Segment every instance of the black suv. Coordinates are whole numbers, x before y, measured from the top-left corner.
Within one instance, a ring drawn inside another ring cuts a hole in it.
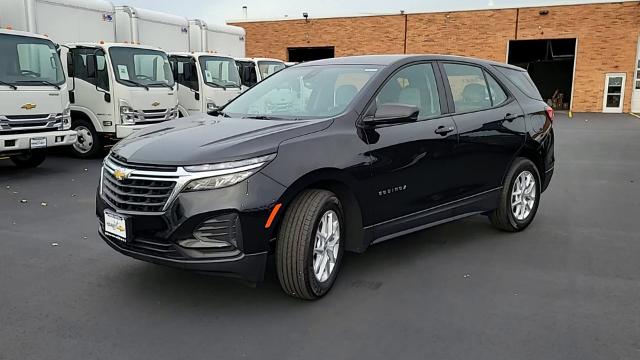
[[[345,251],[362,252],[375,243],[439,224],[477,214],[485,214],[498,229],[515,232],[525,229],[535,217],[541,196],[553,175],[554,157],[553,111],[545,104],[525,71],[513,66],[469,58],[442,56],[364,56],[330,59],[296,65],[271,76],[214,113],[180,119],[145,128],[117,144],[104,162],[96,204],[100,236],[115,250],[141,260],[202,272],[239,276],[254,282],[263,279],[268,254],[275,253],[279,281],[286,294],[312,300],[326,294],[336,279]]]

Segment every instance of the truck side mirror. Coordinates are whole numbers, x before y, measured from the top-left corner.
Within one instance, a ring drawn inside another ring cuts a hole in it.
[[[73,57],[71,52],[70,50],[67,54],[67,66],[68,76],[71,77],[75,77],[75,70],[73,61]]]
[[[97,77],[97,60],[95,55],[89,54],[86,57],[87,77],[88,78],[93,79]]]
[[[258,80],[257,79],[257,75],[255,67],[251,67],[250,69],[249,67],[249,80],[248,82],[249,86],[253,86],[257,84]]]

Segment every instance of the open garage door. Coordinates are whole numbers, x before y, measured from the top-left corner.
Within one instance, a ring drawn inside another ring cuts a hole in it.
[[[508,63],[526,69],[539,90],[544,100],[556,110],[567,110],[571,109],[576,49],[576,39],[550,39],[546,40],[513,40],[509,42]]]
[[[335,57],[335,47],[289,47],[288,50],[288,61],[293,62],[303,62]]]

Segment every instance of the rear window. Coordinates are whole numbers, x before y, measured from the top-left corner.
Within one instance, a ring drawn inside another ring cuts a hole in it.
[[[542,96],[533,82],[526,71],[522,71],[499,66],[495,67],[503,74],[518,88],[527,96],[537,100],[542,100]]]

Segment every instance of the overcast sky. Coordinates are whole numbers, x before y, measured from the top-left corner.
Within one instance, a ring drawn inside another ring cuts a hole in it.
[[[301,18],[303,12],[308,12],[310,17],[319,17],[397,13],[401,10],[412,12],[444,11],[470,9],[515,7],[560,4],[604,2],[600,0],[462,0],[443,1],[435,0],[306,0],[159,0],[111,0],[115,5],[130,5],[174,14],[191,18],[199,18],[208,22],[221,24],[230,19],[240,19],[242,15],[242,5],[248,6],[248,19],[258,19],[281,18],[287,16],[291,18]]]

